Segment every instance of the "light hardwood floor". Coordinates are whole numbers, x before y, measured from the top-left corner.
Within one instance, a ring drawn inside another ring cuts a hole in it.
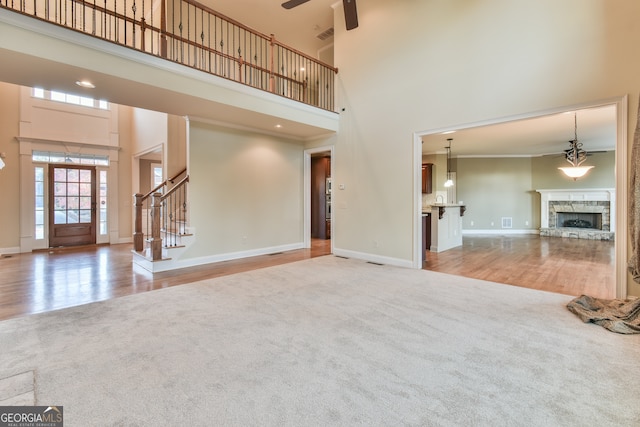
[[[330,254],[330,240],[312,239],[311,248],[210,264],[153,274],[132,263],[132,244],[105,245],[58,249],[5,256],[0,259],[0,269],[4,278],[0,282],[0,320],[25,315],[54,310],[192,282],[301,260]]]
[[[131,244],[85,247],[11,255],[0,258],[0,267],[3,278],[0,284],[0,320],[25,315],[59,309],[226,275],[330,254],[330,240],[314,240],[311,248],[206,265],[185,269],[153,274],[132,265]],[[462,247],[439,253],[428,252],[424,268],[430,270],[514,285],[578,296],[583,293],[602,298],[613,298],[615,294],[614,242],[605,242],[555,238],[541,238],[537,236],[492,237],[464,237]]]
[[[584,294],[600,298],[615,298],[615,245],[613,241],[603,241],[550,237],[541,237],[537,235],[515,235],[511,236],[464,236],[462,246],[441,253],[427,252],[424,269],[519,286],[576,296]]]

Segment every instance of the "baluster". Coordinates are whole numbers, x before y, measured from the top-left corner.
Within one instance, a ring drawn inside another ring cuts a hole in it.
[[[137,8],[136,4],[134,0],[132,7],[133,16],[132,27],[132,46],[135,47],[136,41],[136,24],[135,26],[136,18],[136,14]]]
[[[162,195],[161,193],[154,193],[152,196],[152,236],[150,240],[152,260],[158,260],[162,258],[162,239],[160,233],[161,221],[162,199],[161,201]]]
[[[134,225],[134,234],[133,238],[134,242],[134,250],[138,252],[142,251],[144,248],[144,234],[142,230],[142,213],[143,203],[142,199],[144,196],[139,193],[134,195],[135,218]]]

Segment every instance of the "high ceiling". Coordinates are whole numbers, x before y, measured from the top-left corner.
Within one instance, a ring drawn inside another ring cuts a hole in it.
[[[568,141],[574,139],[573,111],[564,114],[557,114],[495,125],[462,129],[450,135],[436,134],[423,136],[423,153],[444,152],[448,137],[452,138],[452,156],[511,156],[526,155],[531,156],[562,152],[569,147]],[[281,6],[282,0],[200,0],[207,6],[264,34],[275,34],[277,39],[297,49],[313,55],[320,49],[334,43],[332,38],[321,40],[316,35],[333,26],[334,8],[342,9],[339,0],[311,0],[288,11]],[[578,138],[586,151],[614,150],[616,135],[615,107],[610,107],[583,109],[578,111]],[[34,76],[27,80],[24,67],[20,72],[24,79],[4,80],[18,84],[33,85],[49,83],[46,87],[56,87],[49,80],[60,74],[59,82],[64,82],[64,76],[69,75],[63,64],[47,63],[27,68]],[[291,134],[303,138],[311,137],[315,129],[293,130],[297,124],[291,122]],[[116,84],[104,89],[116,93],[122,85]],[[251,122],[259,128],[260,118],[252,117]],[[336,25],[341,25],[342,19],[339,14],[336,18]],[[265,129],[274,128],[269,122],[263,125]],[[368,24],[360,21],[361,27]],[[35,71],[47,69],[45,73]],[[2,70],[0,77],[8,71]],[[176,103],[177,99],[173,98],[171,102]],[[60,67],[60,73],[55,72]]]
[[[202,3],[223,14],[267,35],[274,34],[278,40],[296,49],[314,56],[318,50],[332,43],[332,39],[320,40],[317,35],[333,27],[333,19],[334,11],[332,6],[341,0],[311,0],[303,4],[288,10],[284,9],[281,5],[285,0],[201,0]]]
[[[535,156],[560,153],[569,148],[569,141],[574,139],[574,111],[567,112],[488,126],[467,128],[448,135],[436,134],[423,136],[423,153],[443,152],[448,138],[452,138],[452,156]],[[337,0],[311,0],[288,11],[280,6],[284,0],[205,0],[205,4],[230,17],[236,19],[261,32],[268,34],[274,33],[277,38],[295,48],[310,54],[333,42],[331,38],[324,41],[317,38],[318,34],[333,26],[333,8],[341,1]],[[616,117],[615,106],[584,109],[577,111],[578,139],[586,151],[609,151],[615,149],[616,135]]]

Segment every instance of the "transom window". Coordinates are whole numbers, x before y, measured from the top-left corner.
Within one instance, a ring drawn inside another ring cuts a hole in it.
[[[107,110],[109,109],[109,103],[105,100],[98,100],[93,98],[80,96],[57,91],[51,91],[40,88],[32,88],[32,95],[34,98],[45,99],[53,101],[82,106]]]
[[[57,163],[70,163],[91,165],[108,166],[109,164],[109,157],[102,155],[74,153],[53,152],[47,151],[38,151],[34,150],[32,153],[32,159],[34,162]]]

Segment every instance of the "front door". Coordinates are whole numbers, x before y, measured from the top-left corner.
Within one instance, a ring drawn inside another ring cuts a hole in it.
[[[51,164],[49,170],[49,247],[86,245],[96,243],[96,170],[94,166],[55,165]]]

